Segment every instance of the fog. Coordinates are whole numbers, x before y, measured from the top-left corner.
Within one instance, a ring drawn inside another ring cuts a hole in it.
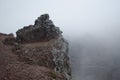
[[[16,30],[20,28],[27,25],[33,24],[35,19],[42,14],[47,13],[49,13],[50,17],[53,21],[56,26],[60,27],[60,28],[63,32],[63,36],[68,40],[69,44],[69,52],[70,60],[72,71],[72,75],[73,79],[71,80],[120,80],[120,50],[120,1],[118,0],[58,0],[18,0],[0,0],[0,32],[7,33],[11,33],[12,31],[15,35]]]
[[[72,73],[74,80],[120,80],[120,61],[119,63],[120,57],[120,40],[119,42],[120,37],[120,33],[113,30],[109,31],[111,30],[108,28],[103,28],[108,32],[102,31],[100,30],[95,33],[93,32],[89,32],[89,34],[81,35],[79,35],[79,37],[72,39],[72,37],[71,36],[69,40],[70,44],[70,56],[72,69]]]

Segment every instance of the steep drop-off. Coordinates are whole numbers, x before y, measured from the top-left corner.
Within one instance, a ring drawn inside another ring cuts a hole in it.
[[[0,33],[0,80],[70,80],[71,78],[71,70],[69,65],[68,48],[68,44],[66,40],[63,37],[59,28],[55,26],[51,20],[49,19],[49,15],[47,14],[43,14],[45,15],[42,15],[35,20],[35,24],[33,25],[26,26],[23,28],[18,30],[16,33],[17,36],[15,37],[11,34],[4,34]]]

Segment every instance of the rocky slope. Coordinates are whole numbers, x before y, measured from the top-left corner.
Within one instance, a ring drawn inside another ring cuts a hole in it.
[[[11,34],[6,34],[0,33],[0,80],[70,80],[71,78],[71,70],[69,65],[68,48],[68,44],[66,40],[63,37],[59,28],[55,26],[51,20],[49,19],[49,15],[47,14],[43,14],[45,15],[42,15],[35,20],[35,24],[33,25],[25,26],[24,28],[20,29],[16,32],[17,37],[16,38]]]

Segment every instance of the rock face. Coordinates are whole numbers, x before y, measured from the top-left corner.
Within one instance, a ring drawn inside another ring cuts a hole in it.
[[[49,20],[49,15],[47,14],[43,14],[45,15],[42,15],[35,20],[35,23],[36,24],[25,27],[24,28],[17,31],[17,37],[15,38],[14,36],[5,34],[1,34],[0,39],[0,56],[2,56],[0,59],[0,65],[3,65],[1,66],[0,67],[0,80],[71,80],[71,71],[69,63],[68,50],[68,44],[66,40],[63,37],[61,33],[62,33],[59,29],[59,28],[55,26],[51,20]]]
[[[48,41],[54,38],[57,38],[61,33],[61,32],[58,27],[55,26],[51,20],[49,20],[49,15],[47,14],[43,14],[45,15],[42,15],[35,20],[35,24],[33,25],[26,26],[22,29],[21,29],[16,32],[17,36],[17,41],[21,43],[26,43],[40,41]]]

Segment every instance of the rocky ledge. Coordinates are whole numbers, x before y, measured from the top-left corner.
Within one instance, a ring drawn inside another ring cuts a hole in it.
[[[58,27],[55,26],[51,20],[49,20],[49,15],[47,14],[43,14],[45,15],[42,15],[35,20],[35,24],[33,25],[26,26],[22,29],[21,29],[16,32],[17,36],[17,41],[21,43],[26,43],[40,41],[44,41],[42,42],[47,41],[48,41],[52,39],[58,38],[59,36],[59,34],[60,36],[62,32],[60,31]]]
[[[56,27],[50,19],[48,14],[43,14],[45,15],[42,15],[35,20],[35,24],[33,25],[25,26],[24,28],[20,29],[16,32],[16,37],[13,36],[13,34],[6,34],[0,33],[0,80],[71,80],[71,71],[69,63],[68,50],[68,45],[67,41],[63,38],[62,33],[58,27]]]

